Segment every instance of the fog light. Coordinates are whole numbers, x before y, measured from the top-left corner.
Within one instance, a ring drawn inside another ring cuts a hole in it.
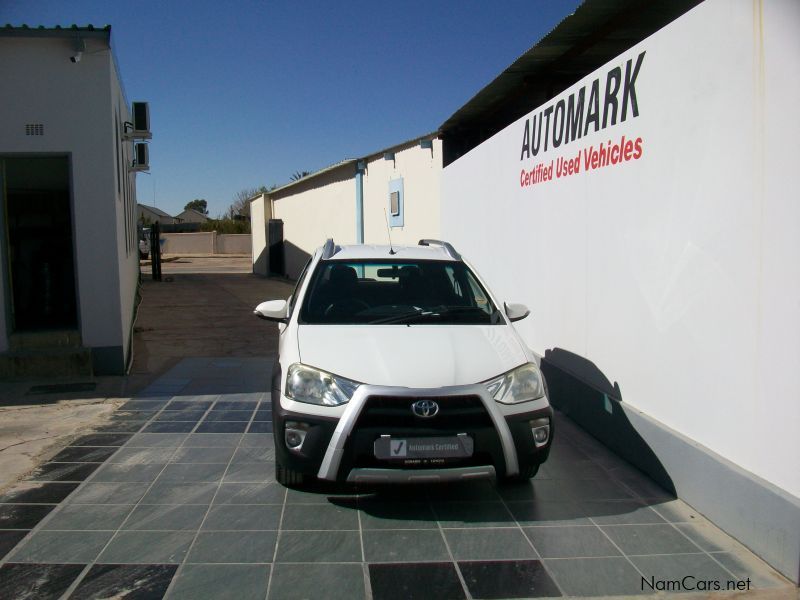
[[[285,424],[285,442],[288,449],[294,451],[299,451],[302,447],[307,433],[308,425],[304,423],[302,423],[287,421]]]
[[[533,434],[534,440],[537,446],[540,446],[546,443],[549,437],[549,426],[545,426],[533,430]]]
[[[545,418],[541,419],[536,419],[530,423],[535,446],[538,447],[544,446],[548,442],[550,435],[550,430],[549,419]]]

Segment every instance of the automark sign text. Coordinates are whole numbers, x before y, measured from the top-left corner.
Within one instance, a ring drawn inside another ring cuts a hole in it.
[[[624,74],[621,66],[615,66],[608,71],[601,91],[601,77],[596,78],[576,91],[544,107],[525,120],[520,160],[529,159],[549,150],[565,146],[590,133],[595,133],[639,115],[639,107],[636,92],[636,83],[645,55],[643,50],[636,58],[627,60],[624,66]],[[640,136],[633,139],[622,137],[579,149],[576,154],[539,162],[528,169],[523,169],[520,174],[520,183],[522,187],[595,169],[639,159],[643,153],[643,141]]]

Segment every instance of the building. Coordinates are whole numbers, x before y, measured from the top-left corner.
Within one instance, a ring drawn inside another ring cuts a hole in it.
[[[800,161],[800,78],[800,4],[787,0],[771,2],[614,2],[588,0],[443,124],[442,235],[472,260],[504,301],[527,303],[532,315],[518,327],[531,348],[543,355],[553,404],[796,583],[800,580],[800,377],[800,269],[800,205],[797,201],[796,166]]]
[[[196,210],[192,209],[186,209],[175,217],[178,222],[183,223],[204,223],[209,220],[208,216]]]
[[[0,70],[7,85],[0,87],[0,206],[0,376],[30,375],[123,374],[131,355],[131,335],[139,273],[136,228],[136,171],[146,168],[147,153],[133,139],[149,136],[146,104],[138,104],[140,112],[133,116],[111,47],[111,27],[34,28],[5,26],[0,29]]]
[[[297,277],[313,251],[329,237],[339,243],[388,243],[390,232],[393,243],[415,245],[420,238],[437,237],[439,230],[439,190],[442,162],[442,145],[436,134],[427,134],[362,157],[342,161],[252,199],[251,204],[254,272],[264,274],[271,272]],[[276,242],[282,225],[282,244]],[[284,253],[282,258],[276,256],[276,251]],[[255,225],[264,222],[263,230]],[[274,250],[268,259],[269,247]]]
[[[143,204],[137,204],[138,221],[143,224],[148,225],[157,222],[163,225],[171,225],[181,222],[180,217],[174,217],[162,210],[156,207]]]

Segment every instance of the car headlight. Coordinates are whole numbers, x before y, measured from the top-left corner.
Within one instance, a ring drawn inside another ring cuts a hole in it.
[[[498,402],[506,404],[515,404],[533,400],[543,397],[545,393],[542,375],[538,367],[532,363],[527,363],[485,383],[490,395]]]
[[[306,403],[328,406],[337,406],[348,402],[360,384],[355,382],[300,363],[290,365],[287,376],[285,393],[287,397],[293,400]]]

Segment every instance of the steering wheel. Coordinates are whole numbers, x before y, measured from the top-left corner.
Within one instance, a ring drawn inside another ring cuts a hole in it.
[[[328,305],[324,312],[324,316],[338,315],[352,313],[357,313],[371,308],[367,303],[361,300],[352,298],[350,299],[338,300]]]

